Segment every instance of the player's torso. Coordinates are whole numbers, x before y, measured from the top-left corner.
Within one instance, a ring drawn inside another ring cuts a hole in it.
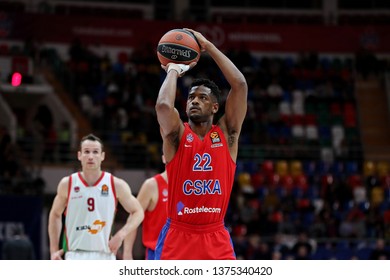
[[[212,129],[202,140],[186,124],[184,133],[175,156],[167,165],[168,176],[169,180],[169,216],[171,219],[192,224],[205,224],[223,221],[228,205],[234,178],[235,164],[231,158],[227,144],[221,129],[214,125]]]
[[[66,237],[69,250],[77,250],[94,251],[109,252],[108,243],[116,210],[116,198],[112,175],[104,171],[101,177],[93,186],[88,186],[79,173],[75,173],[71,175],[68,197],[68,203],[66,211]]]

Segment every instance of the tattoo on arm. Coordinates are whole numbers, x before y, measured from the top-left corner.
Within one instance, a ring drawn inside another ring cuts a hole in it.
[[[234,144],[236,140],[235,134],[230,134],[228,138],[228,143],[229,147],[232,147]]]

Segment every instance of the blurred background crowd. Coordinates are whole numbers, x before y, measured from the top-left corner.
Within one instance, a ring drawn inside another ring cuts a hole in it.
[[[61,179],[50,168],[77,170],[76,150],[79,137],[91,131],[104,140],[108,156],[102,167],[114,172],[121,170],[139,170],[145,178],[161,169],[161,139],[154,106],[164,73],[161,69],[156,56],[156,42],[143,41],[130,47],[107,45],[100,42],[88,43],[88,35],[73,38],[67,42],[53,42],[35,33],[33,27],[26,26],[28,16],[38,16],[47,20],[47,33],[57,31],[50,29],[50,19],[76,18],[85,23],[96,20],[135,20],[151,24],[168,23],[166,31],[184,23],[191,27],[201,23],[217,26],[244,26],[312,28],[352,28],[374,31],[388,28],[390,24],[390,4],[385,1],[366,1],[360,4],[353,1],[241,1],[240,6],[232,1],[15,1],[0,1],[0,67],[11,71],[1,70],[0,103],[0,200],[3,208],[0,217],[0,249],[21,228],[27,238],[31,239],[35,250],[34,258],[47,259],[46,218],[54,195],[52,182]],[[373,35],[352,50],[335,51],[284,46],[282,51],[262,51],[261,44],[254,49],[244,44],[227,46],[224,50],[245,75],[249,85],[248,110],[241,135],[235,184],[226,220],[238,259],[390,259],[390,186],[389,63],[390,45]],[[226,82],[208,57],[202,56],[197,66],[180,80],[175,106],[184,108],[189,84],[194,78],[208,76],[226,92]],[[15,73],[26,67],[21,83],[17,84]],[[129,182],[136,194],[140,184],[129,177]],[[43,101],[49,94],[57,96],[55,101]],[[23,32],[12,30],[12,26],[23,26]],[[308,43],[313,38],[303,36]],[[19,24],[21,16],[26,22]]]

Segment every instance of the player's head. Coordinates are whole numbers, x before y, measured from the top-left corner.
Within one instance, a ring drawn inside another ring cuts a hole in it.
[[[90,134],[85,136],[81,139],[78,154],[78,158],[81,163],[83,168],[92,169],[100,169],[101,162],[104,160],[105,156],[103,143],[101,139],[93,134]]]
[[[100,138],[95,135],[91,133],[92,134],[89,134],[85,136],[80,140],[80,144],[79,149],[81,151],[83,143],[88,140],[90,141],[97,142],[99,143],[101,147],[101,151],[103,152],[104,150],[104,146],[103,142]]]
[[[221,95],[221,91],[217,85],[212,81],[208,79],[195,79],[192,83],[190,87],[190,92],[193,87],[201,86],[201,85],[210,89],[211,95],[215,98],[215,102],[218,103],[220,102]]]
[[[217,85],[213,81],[206,79],[198,79],[193,81],[191,85],[190,90],[188,95],[186,111],[187,115],[191,121],[196,122],[203,122],[208,120],[212,116],[218,112],[221,92]]]

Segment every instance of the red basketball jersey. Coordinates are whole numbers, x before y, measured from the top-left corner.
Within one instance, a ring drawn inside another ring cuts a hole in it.
[[[187,123],[185,123],[185,129],[177,151],[174,157],[166,166],[169,180],[169,189],[168,216],[171,220],[194,225],[201,225],[214,224],[218,222],[223,222],[228,206],[234,179],[236,165],[230,155],[227,142],[221,129],[217,126],[212,126],[212,128],[205,136],[203,140],[198,137],[191,129]]]
[[[159,174],[158,174],[153,177],[157,181],[158,191],[158,199],[157,203],[155,207],[152,211],[145,211],[145,216],[143,221],[142,240],[145,247],[150,249],[155,250],[156,245],[158,237],[162,227],[166,223],[167,217],[167,212],[168,190],[168,185],[164,178]]]

